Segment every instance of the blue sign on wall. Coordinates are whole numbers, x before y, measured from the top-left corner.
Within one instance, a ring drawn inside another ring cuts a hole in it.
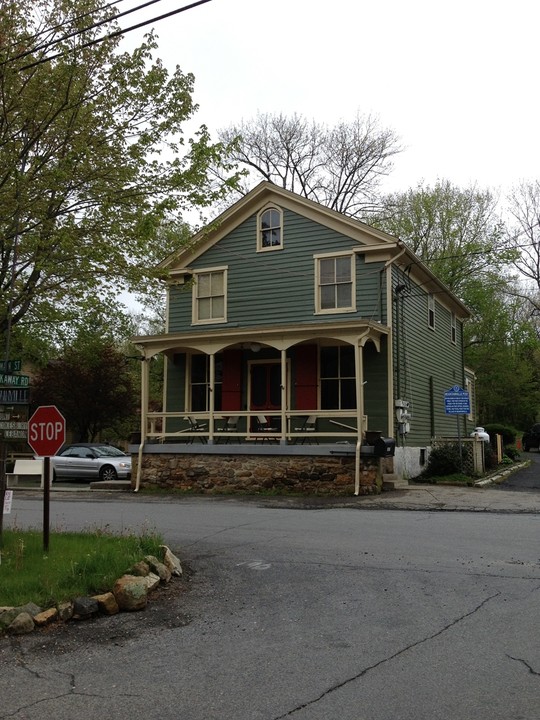
[[[459,386],[455,386],[444,393],[445,409],[445,414],[457,414],[470,415],[470,399],[468,391],[465,390]]]

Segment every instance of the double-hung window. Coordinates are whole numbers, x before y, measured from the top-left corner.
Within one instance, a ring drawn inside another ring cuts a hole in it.
[[[457,339],[457,321],[455,313],[451,312],[451,342],[456,345]]]
[[[316,295],[316,313],[334,313],[355,310],[354,254],[349,253],[337,255],[315,257]]]
[[[194,275],[193,294],[193,324],[204,324],[220,322],[226,322],[227,318],[226,306],[227,288],[227,267],[196,271]]]

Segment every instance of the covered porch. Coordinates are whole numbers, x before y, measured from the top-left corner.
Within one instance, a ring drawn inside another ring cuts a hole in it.
[[[134,474],[135,490],[144,479],[144,455],[199,458],[224,457],[306,457],[349,458],[353,463],[355,492],[359,492],[362,464],[377,464],[380,458],[394,455],[386,440],[393,432],[391,351],[388,326],[355,320],[350,322],[322,323],[291,327],[211,330],[134,339],[142,354],[141,415],[141,435],[137,450],[137,470]],[[158,352],[166,356],[164,406],[158,411],[149,409],[149,362]],[[385,472],[392,471],[386,462]]]

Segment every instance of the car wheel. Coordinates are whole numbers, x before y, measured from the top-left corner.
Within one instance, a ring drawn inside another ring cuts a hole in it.
[[[105,465],[107,466],[102,467],[100,471],[100,480],[105,481],[112,481],[117,480],[117,473],[114,467],[109,465]]]

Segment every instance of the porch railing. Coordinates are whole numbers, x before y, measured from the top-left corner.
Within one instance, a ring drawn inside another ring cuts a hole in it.
[[[310,442],[315,443],[355,442],[358,438],[357,417],[354,410],[288,410],[284,412],[278,411],[235,411],[210,413],[206,412],[151,412],[147,414],[147,431],[144,440],[148,442],[186,443],[203,442],[212,444],[236,442],[277,442],[283,444],[290,444]],[[266,430],[258,431],[257,418],[263,414],[268,421]],[[368,418],[363,414],[362,432],[364,435],[368,428]],[[304,422],[311,417],[316,420],[308,430]],[[235,429],[228,422],[231,417],[239,418]]]

